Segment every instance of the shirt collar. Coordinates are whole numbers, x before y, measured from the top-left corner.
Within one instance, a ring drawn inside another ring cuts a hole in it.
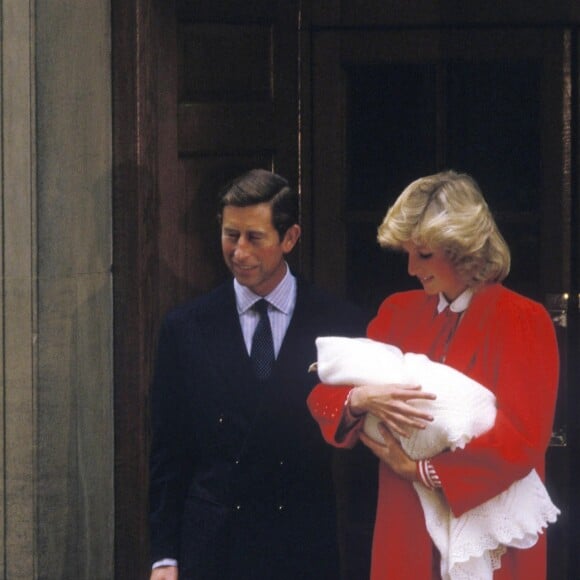
[[[460,313],[465,311],[469,305],[472,299],[474,293],[472,288],[467,288],[454,300],[450,304],[449,302],[442,293],[439,293],[439,301],[437,307],[437,312],[439,313],[443,311],[448,305],[452,312]]]
[[[283,278],[276,288],[266,296],[263,297],[256,294],[246,287],[242,285],[234,278],[234,288],[236,299],[238,314],[243,314],[249,310],[259,299],[264,298],[278,310],[286,314],[291,314],[296,295],[296,277],[292,274],[286,262],[286,272]]]

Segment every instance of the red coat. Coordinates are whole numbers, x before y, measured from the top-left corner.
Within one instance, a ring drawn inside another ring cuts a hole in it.
[[[449,346],[445,363],[457,369],[490,389],[497,397],[498,411],[495,425],[490,431],[469,443],[465,449],[439,454],[432,462],[441,480],[444,493],[453,512],[457,516],[497,495],[534,468],[543,478],[545,453],[550,437],[557,391],[559,362],[556,338],[551,319],[542,306],[495,283],[476,292]],[[421,505],[411,484],[395,475],[385,464],[379,463],[379,493],[373,543],[371,579],[376,580],[427,580],[431,578],[432,561],[432,544],[425,526]],[[434,319],[438,298],[418,290],[393,295],[385,300],[367,330],[368,337],[398,346],[404,352],[427,353],[434,340]],[[327,441],[335,446],[350,447],[359,439],[356,428],[340,445],[334,440],[349,387],[339,388],[320,384],[310,394],[308,404]],[[543,580],[546,576],[545,534],[537,544],[529,550],[510,549],[502,558],[502,567],[494,575],[495,580]]]

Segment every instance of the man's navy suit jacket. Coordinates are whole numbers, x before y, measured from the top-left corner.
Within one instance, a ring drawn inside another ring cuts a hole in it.
[[[231,280],[208,294],[169,312],[161,328],[151,405],[153,434],[150,471],[150,521],[152,561],[170,557],[179,561],[180,579],[293,580],[299,579],[336,580],[338,571],[335,492],[331,475],[333,450],[324,441],[306,406],[307,396],[319,378],[306,370],[316,360],[315,337],[325,335],[364,336],[366,319],[358,309],[299,280],[295,310],[270,378],[261,383],[255,378],[243,339]]]

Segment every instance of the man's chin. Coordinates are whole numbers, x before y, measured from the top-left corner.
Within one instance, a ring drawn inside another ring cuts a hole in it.
[[[255,277],[257,269],[256,267],[243,268],[234,266],[230,266],[230,270],[235,278],[241,283],[244,284],[243,280],[249,280]]]
[[[259,281],[256,275],[251,273],[245,274],[241,274],[237,273],[233,275],[239,284],[248,288],[253,291],[256,286],[259,285]]]

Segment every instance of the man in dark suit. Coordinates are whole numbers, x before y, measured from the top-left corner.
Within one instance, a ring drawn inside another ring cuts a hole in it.
[[[150,496],[150,522],[153,566],[152,580],[251,580],[336,580],[339,576],[335,494],[331,471],[332,450],[323,441],[307,409],[305,399],[317,381],[317,375],[306,371],[316,358],[315,337],[322,335],[363,336],[366,322],[357,309],[292,276],[284,258],[299,242],[298,197],[284,178],[264,170],[252,170],[232,182],[221,195],[221,236],[223,256],[235,279],[169,313],[162,326],[152,396],[152,433]],[[253,307],[265,297],[265,318]]]

